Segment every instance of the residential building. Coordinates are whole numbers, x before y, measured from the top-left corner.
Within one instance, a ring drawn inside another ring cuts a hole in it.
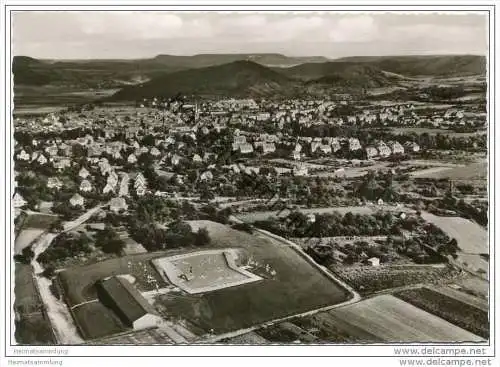
[[[308,176],[308,170],[306,166],[302,165],[297,165],[299,166],[294,167],[293,171],[293,175],[296,176]]]
[[[53,188],[60,189],[62,186],[62,182],[58,179],[60,178],[54,177],[49,177],[47,183],[47,187],[52,189]]]
[[[84,167],[82,167],[79,172],[78,174],[82,179],[86,179],[90,174],[88,170]]]
[[[80,191],[84,192],[88,192],[92,191],[92,184],[87,180],[83,180],[80,185]]]
[[[379,141],[377,145],[377,149],[381,157],[387,157],[391,155],[391,150],[383,141]]]
[[[200,177],[200,180],[204,181],[208,181],[213,179],[213,175],[211,171],[206,171],[202,173]]]
[[[263,143],[262,146],[262,151],[264,154],[271,153],[276,151],[276,148],[274,143]]]
[[[26,205],[27,203],[27,202],[22,196],[22,195],[17,192],[16,192],[14,196],[12,201],[14,208],[20,208]]]
[[[378,151],[375,147],[371,146],[367,146],[365,150],[367,159],[371,159],[377,156],[378,156]]]
[[[349,150],[352,151],[356,151],[361,149],[362,148],[358,138],[349,138]]]
[[[404,148],[399,142],[395,141],[391,141],[390,143],[389,141],[389,146],[392,152],[392,154],[404,154],[405,151]]]
[[[252,144],[247,143],[239,145],[239,150],[241,154],[246,154],[253,153],[253,148]]]
[[[84,199],[80,194],[76,193],[70,198],[69,203],[70,201],[71,206],[76,207],[81,206],[79,207],[83,207],[84,203]]]
[[[114,185],[113,185],[109,183],[107,183],[103,189],[102,193],[104,194],[113,193],[114,193]]]
[[[135,164],[137,162],[137,158],[133,153],[129,155],[127,159],[127,162],[131,164]]]
[[[406,151],[413,152],[418,152],[420,151],[420,147],[417,143],[409,141],[408,141],[404,143],[404,149],[405,147]]]
[[[125,199],[122,197],[119,197],[111,199],[109,208],[110,208],[111,211],[117,213],[121,211],[124,211],[128,209],[128,206]]]
[[[25,150],[21,150],[21,152],[17,154],[17,159],[19,160],[28,161],[30,160],[30,156]]]

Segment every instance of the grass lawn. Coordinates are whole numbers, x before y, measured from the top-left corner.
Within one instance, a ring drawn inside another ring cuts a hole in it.
[[[101,302],[90,302],[74,308],[73,312],[75,320],[82,334],[85,339],[95,339],[119,333],[128,330],[125,326],[115,314],[112,310],[106,307]]]
[[[27,345],[52,345],[57,343],[54,339],[49,320],[47,320],[41,312],[30,316],[22,316],[20,320],[15,322],[15,339],[18,344]]]
[[[158,257],[165,253],[157,252],[128,256],[112,259],[86,266],[77,266],[63,270],[59,274],[60,282],[70,306],[76,305],[86,301],[92,300],[98,298],[94,284],[99,280],[112,275],[131,274],[136,280],[135,286],[141,291],[147,291],[155,289],[154,284],[147,282],[147,276],[149,275],[155,278],[160,288],[166,285],[162,278],[151,263],[150,260]]]
[[[47,229],[53,222],[57,221],[59,217],[57,215],[41,214],[28,214],[24,220],[23,224],[23,228],[28,228]]]

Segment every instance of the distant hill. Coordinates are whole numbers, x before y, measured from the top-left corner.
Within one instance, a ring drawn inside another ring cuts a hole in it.
[[[125,87],[112,96],[111,100],[134,100],[153,97],[169,97],[179,94],[205,96],[263,96],[276,94],[285,95],[292,95],[300,85],[286,76],[254,62],[248,61],[235,61],[227,64],[187,70],[171,73],[141,84]]]
[[[198,68],[225,64],[237,61],[252,61],[261,65],[287,67],[306,62],[324,62],[329,60],[323,57],[290,57],[280,54],[198,54],[200,55],[188,56],[160,55],[149,59],[123,60],[39,60],[25,56],[16,56],[13,60],[14,85],[30,85],[34,86],[53,85],[65,85],[85,87],[114,87],[132,83],[137,80],[149,79],[169,73],[187,69]]]
[[[185,68],[197,68],[226,64],[236,61],[251,61],[266,66],[292,66],[303,63],[316,63],[329,61],[328,59],[320,56],[316,57],[291,57],[280,54],[268,53],[259,53],[255,54],[200,54],[189,56],[157,55],[152,61],[165,64],[172,66],[177,66]]]
[[[282,70],[281,72],[289,77],[305,81],[309,84],[317,84],[332,85],[336,87],[369,88],[381,87],[393,84],[398,79],[391,76],[374,66],[367,64],[363,64],[344,62],[329,62],[316,64],[308,63]]]
[[[333,62],[367,64],[377,67],[382,70],[407,76],[437,76],[446,77],[476,75],[486,75],[486,59],[484,56],[470,55],[437,55],[435,56],[406,56],[356,57],[349,57],[333,60]]]

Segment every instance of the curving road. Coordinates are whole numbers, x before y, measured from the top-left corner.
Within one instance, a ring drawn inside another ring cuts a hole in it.
[[[47,314],[54,332],[58,344],[70,345],[83,343],[84,341],[80,336],[72,317],[65,303],[54,296],[50,289],[52,282],[50,279],[45,278],[42,274],[44,270],[43,266],[36,260],[39,254],[43,253],[51,244],[54,239],[60,234],[71,230],[79,226],[84,223],[93,215],[106,204],[92,208],[73,221],[65,222],[63,225],[64,230],[59,233],[46,233],[39,237],[32,247],[34,253],[34,257],[31,263],[34,270],[36,283],[37,282],[41,298],[46,308]]]

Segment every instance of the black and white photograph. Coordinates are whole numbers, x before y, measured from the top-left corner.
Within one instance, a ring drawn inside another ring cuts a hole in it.
[[[493,174],[493,5],[445,9],[334,8],[203,7],[77,6],[18,6],[1,3],[5,17],[5,184],[5,350],[29,360],[24,348],[57,348],[75,355],[112,352],[115,357],[155,346],[155,352],[189,356],[203,346],[223,347],[217,353],[252,345],[249,355],[258,355],[266,347],[305,353],[313,346],[328,356],[343,348],[342,355],[370,355],[379,346],[396,359],[394,366],[409,365],[423,356],[438,356],[436,365],[466,357],[456,366],[492,366],[494,346],[494,299]],[[462,352],[439,357],[455,345]]]

